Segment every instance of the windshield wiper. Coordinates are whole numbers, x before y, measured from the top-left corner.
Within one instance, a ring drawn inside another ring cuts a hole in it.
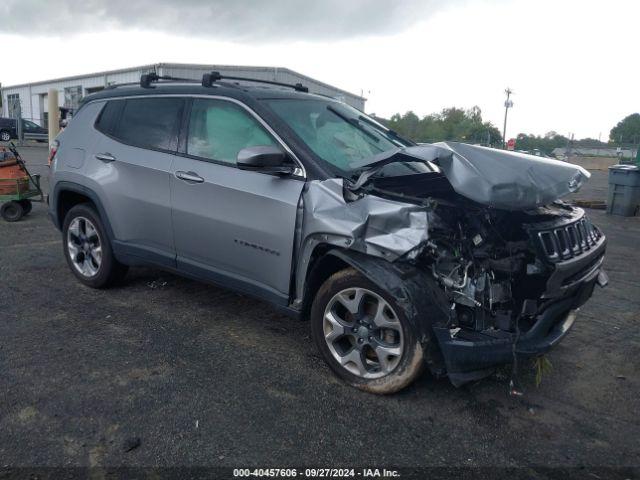
[[[392,137],[396,140],[402,142],[400,143],[414,145],[414,143],[403,138],[398,133],[391,129],[389,129],[380,125],[374,121],[366,117],[367,116],[360,115],[359,120],[364,122],[368,125],[384,134]]]
[[[431,165],[432,162],[437,163],[439,159],[451,155],[451,153],[439,147],[431,145],[422,147],[416,146],[398,148],[392,151],[381,154],[374,158],[369,164],[359,165],[354,170],[354,172],[360,172],[355,180],[347,178],[348,188],[355,191],[363,187],[369,180],[386,166],[393,163],[402,163],[413,162],[422,163],[428,166],[430,171],[435,171]]]
[[[346,122],[353,126],[373,140],[377,143],[380,141],[380,138],[375,135],[361,125],[358,119],[348,116],[338,110],[330,105],[329,104],[326,108],[340,118]]]
[[[359,174],[355,182],[349,180],[349,189],[356,191],[363,187],[369,180],[369,179],[375,175],[381,170],[388,165],[394,163],[404,163],[408,160],[405,158],[399,158],[395,159],[390,159],[387,161],[375,164],[371,167],[366,169]],[[411,161],[422,162],[427,163],[427,161],[421,160],[417,158]]]

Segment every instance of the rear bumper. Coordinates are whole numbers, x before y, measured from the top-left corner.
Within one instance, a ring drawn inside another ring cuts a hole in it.
[[[606,285],[606,274],[600,268],[596,268],[578,285],[574,286],[570,294],[548,305],[537,317],[530,329],[519,336],[507,332],[497,331],[495,336],[478,332],[458,331],[444,327],[433,327],[445,364],[448,375],[453,384],[457,386],[467,382],[490,374],[496,366],[509,363],[513,360],[514,351],[518,357],[528,357],[544,354],[560,342],[576,322],[578,308],[591,297],[595,284]]]

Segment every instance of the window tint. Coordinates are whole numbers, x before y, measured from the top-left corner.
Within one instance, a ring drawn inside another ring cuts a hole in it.
[[[110,101],[106,103],[101,112],[95,125],[96,129],[103,133],[110,135],[112,134],[122,108],[125,102],[121,100],[119,101]]]
[[[177,132],[177,127],[182,110],[183,100],[178,98],[146,98],[127,100],[119,122],[115,129],[115,137],[125,143],[140,147],[167,150],[174,149]]]
[[[230,102],[225,101],[201,99],[194,99],[190,117],[187,146],[187,154],[235,164],[238,152],[247,147],[263,145],[277,145],[274,140],[256,119],[242,108]]]

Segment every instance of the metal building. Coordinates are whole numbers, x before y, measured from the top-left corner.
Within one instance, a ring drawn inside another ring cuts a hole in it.
[[[3,87],[1,92],[2,98],[2,117],[15,117],[19,104],[22,118],[32,121],[46,127],[48,112],[48,90],[53,88],[58,90],[59,106],[75,110],[83,97],[113,84],[137,82],[142,74],[155,71],[159,75],[164,75],[199,80],[205,72],[218,71],[223,75],[238,76],[289,83],[301,83],[309,88],[310,92],[331,96],[364,111],[365,98],[330,85],[286,68],[216,65],[161,63],[155,64],[36,82],[18,85]]]

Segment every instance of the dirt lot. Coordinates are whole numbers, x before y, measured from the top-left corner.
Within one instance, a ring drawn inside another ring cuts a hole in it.
[[[337,381],[312,347],[307,323],[286,318],[262,302],[151,269],[133,268],[123,286],[101,292],[81,286],[69,271],[63,257],[60,235],[48,221],[44,206],[36,205],[31,215],[14,225],[0,221],[0,467],[41,466],[302,466],[424,466],[581,467],[580,476],[606,478],[595,467],[640,466],[640,377],[638,363],[640,356],[640,218],[609,217],[602,211],[588,212],[610,239],[606,267],[612,283],[606,290],[597,289],[569,336],[549,356],[554,368],[538,388],[529,369],[522,379],[526,394],[520,399],[508,396],[508,369],[493,377],[460,389],[426,374],[412,387],[389,398],[359,392]],[[46,151],[41,148],[23,148],[28,162],[44,164]],[[638,471],[621,473],[621,478],[632,478]],[[546,478],[553,473],[536,473],[532,478]]]

